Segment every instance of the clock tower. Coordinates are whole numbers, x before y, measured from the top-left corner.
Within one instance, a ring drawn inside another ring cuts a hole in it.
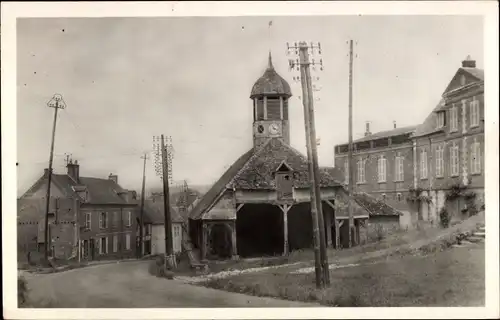
[[[253,101],[253,133],[254,147],[257,148],[268,140],[269,138],[276,137],[283,139],[286,144],[290,144],[290,133],[288,111],[288,99],[292,96],[289,84],[276,72],[272,63],[271,53],[269,53],[268,65],[263,75],[257,80],[252,89],[250,97]]]

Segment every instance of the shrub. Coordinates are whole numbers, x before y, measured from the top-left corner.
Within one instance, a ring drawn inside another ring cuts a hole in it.
[[[439,215],[440,217],[440,223],[442,228],[448,228],[450,223],[450,219],[447,209],[443,207],[440,211]]]

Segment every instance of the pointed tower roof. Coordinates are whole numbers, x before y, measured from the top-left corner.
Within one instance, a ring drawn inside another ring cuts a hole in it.
[[[271,52],[269,52],[268,64],[267,68],[264,73],[255,83],[251,92],[250,99],[258,96],[273,95],[282,95],[288,97],[292,96],[290,87],[286,80],[283,79],[275,70],[273,65],[272,60]]]

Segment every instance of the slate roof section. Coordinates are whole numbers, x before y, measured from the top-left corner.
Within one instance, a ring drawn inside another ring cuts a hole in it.
[[[415,132],[412,137],[414,138],[423,136],[443,131],[436,128],[437,122],[437,118],[436,111],[437,111],[441,108],[444,103],[444,99],[442,98],[439,103],[435,106],[431,113],[429,114],[422,124],[421,124],[416,128]]]
[[[355,193],[354,198],[357,203],[368,211],[370,216],[399,216],[403,214],[396,209],[382,201],[377,199],[369,194],[360,192],[362,193]]]
[[[162,199],[158,200],[145,200],[144,205],[144,222],[154,224],[164,224],[165,219],[164,218],[164,204]],[[181,223],[185,222],[181,216],[178,211],[171,207],[170,211],[172,219],[172,222],[177,223]],[[140,207],[136,208],[137,213],[137,217],[140,217]]]
[[[415,126],[408,126],[394,129],[385,131],[381,131],[353,141],[354,143],[368,141],[374,140],[396,136],[411,133],[413,133],[417,126],[413,125]]]
[[[309,182],[308,162],[306,157],[279,138],[271,138],[258,150],[254,154],[249,160],[230,182],[227,187],[231,188],[253,190],[274,190],[276,187],[274,176],[275,171],[285,159],[286,164],[292,168],[294,172],[294,188],[309,188]],[[320,187],[333,187],[341,185],[335,178],[334,170],[320,168]]]
[[[271,53],[269,53],[269,57],[268,66],[264,73],[256,82],[252,88],[250,98],[263,95],[283,95],[288,97],[292,96],[291,90],[289,85],[286,80],[279,75],[275,70],[272,61]]]
[[[190,213],[190,219],[199,219],[202,215],[226,189],[259,190],[273,190],[276,188],[275,181],[273,174],[283,161],[294,170],[295,175],[294,182],[294,188],[309,188],[309,177],[307,161],[306,157],[279,138],[271,138],[261,147],[254,152],[253,148],[239,158],[219,179],[197,204]],[[320,167],[320,187],[336,187],[341,185],[342,173],[337,168],[324,167]]]
[[[227,185],[236,174],[252,156],[254,149],[252,148],[237,159],[223,174],[212,186],[198,202],[190,213],[190,219],[199,219],[203,213],[214,201],[223,191],[225,191]]]
[[[122,192],[127,192],[127,190],[122,188],[116,183],[110,179],[106,179],[87,177],[80,177],[79,184],[67,174],[52,174],[52,181],[62,192],[67,197],[76,197],[77,193],[73,191],[73,187],[77,187],[86,186],[88,193],[88,198],[86,203],[91,204],[117,204],[119,205],[136,204],[136,201],[127,202],[118,194]],[[47,177],[43,176],[34,185],[41,183]],[[29,189],[27,193],[29,193]]]
[[[475,68],[471,68],[463,67],[459,69],[461,69],[467,72],[478,79],[482,81],[484,81],[484,71],[483,69]]]

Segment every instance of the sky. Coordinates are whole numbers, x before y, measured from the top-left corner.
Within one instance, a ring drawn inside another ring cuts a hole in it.
[[[481,16],[349,16],[289,17],[270,17],[48,18],[23,18],[17,20],[17,126],[18,196],[28,189],[43,173],[48,166],[54,110],[46,104],[56,92],[62,95],[67,107],[58,112],[55,144],[54,173],[65,173],[65,153],[80,163],[80,175],[107,178],[110,173],[117,174],[121,186],[139,191],[142,179],[143,153],[152,151],[152,138],[161,134],[172,137],[175,152],[173,162],[173,180],[187,180],[189,184],[212,184],[241,154],[252,148],[252,103],[249,97],[252,85],[263,73],[267,65],[268,51],[272,52],[274,68],[290,83],[294,96],[290,101],[291,145],[305,153],[304,123],[300,84],[291,80],[298,72],[288,70],[287,42],[320,41],[322,49],[323,71],[312,72],[318,77],[315,107],[316,131],[321,143],[318,147],[319,165],[334,166],[334,145],[346,142],[348,135],[348,39],[356,41],[353,74],[353,138],[363,136],[365,122],[370,120],[372,133],[391,129],[395,120],[398,127],[416,125],[422,122],[438,102],[443,91],[467,55],[476,60],[478,68],[483,68],[483,22]],[[159,187],[162,181],[155,174],[152,161],[148,160],[146,170],[147,187]]]

